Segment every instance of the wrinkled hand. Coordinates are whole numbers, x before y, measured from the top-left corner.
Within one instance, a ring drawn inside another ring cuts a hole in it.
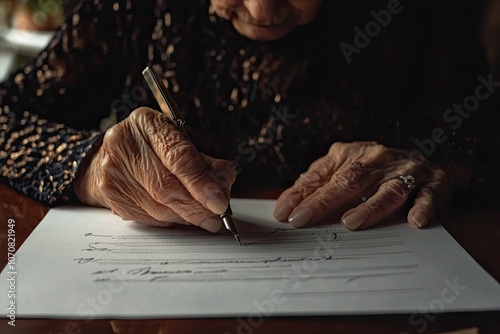
[[[388,148],[371,142],[357,142],[353,143],[335,143],[330,149],[328,154],[311,164],[309,170],[300,176],[294,185],[283,193],[277,201],[274,216],[281,221],[287,221],[295,227],[303,227],[316,224],[329,217],[340,217],[345,226],[351,230],[364,229],[374,225],[389,217],[406,205],[409,200],[413,201],[407,215],[408,223],[417,227],[423,227],[433,220],[437,203],[445,199],[448,189],[444,172],[421,157],[410,157],[410,152]],[[412,175],[415,179],[415,189],[411,189],[399,176]]]
[[[221,227],[221,223],[216,214],[221,214],[227,209],[230,188],[236,177],[235,167],[228,161],[219,160],[200,154],[196,149],[171,123],[165,115],[147,108],[139,108],[124,121],[114,126],[106,132],[101,146],[89,159],[87,167],[80,171],[75,186],[76,194],[80,201],[86,205],[107,207],[126,220],[133,220],[150,225],[165,227],[174,224],[193,224],[212,232],[218,232]]]

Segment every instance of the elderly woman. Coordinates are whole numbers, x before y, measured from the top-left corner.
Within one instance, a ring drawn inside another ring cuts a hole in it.
[[[482,59],[471,44],[461,61],[464,66],[461,79],[453,81],[435,69],[441,48],[440,31],[432,28],[445,10],[397,0],[360,2],[309,0],[96,0],[83,2],[61,27],[48,47],[31,63],[0,85],[0,158],[2,182],[46,204],[53,205],[75,198],[87,205],[107,207],[122,218],[158,226],[190,223],[215,233],[222,227],[217,215],[226,210],[231,187],[248,184],[289,187],[278,199],[274,214],[277,219],[297,227],[309,226],[337,216],[349,230],[369,228],[400,210],[407,210],[407,223],[421,228],[433,220],[435,209],[445,193],[448,179],[468,185],[484,178],[485,161],[476,146],[488,134],[470,132],[465,124],[472,112],[452,107],[477,88],[485,96],[499,86],[493,79],[476,71],[474,59]],[[140,73],[147,65],[159,71],[186,119],[192,144],[160,112]],[[448,174],[428,160],[441,164]]]

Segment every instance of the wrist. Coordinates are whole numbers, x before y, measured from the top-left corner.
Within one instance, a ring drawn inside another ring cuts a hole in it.
[[[91,206],[100,207],[105,206],[98,198],[96,191],[97,188],[94,180],[98,161],[101,150],[102,142],[96,144],[92,150],[88,152],[81,162],[75,182],[74,189],[77,199],[83,204]]]

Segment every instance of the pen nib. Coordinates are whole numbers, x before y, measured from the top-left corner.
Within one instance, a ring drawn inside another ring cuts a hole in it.
[[[234,236],[235,238],[238,242],[241,247],[242,245],[241,241],[238,235],[236,233]]]

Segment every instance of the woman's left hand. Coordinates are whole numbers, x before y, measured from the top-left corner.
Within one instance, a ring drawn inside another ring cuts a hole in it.
[[[407,151],[388,148],[373,142],[355,142],[353,143],[336,143],[332,145],[327,155],[314,162],[307,172],[303,173],[291,188],[287,189],[277,200],[274,215],[280,221],[287,221],[295,227],[307,227],[321,222],[330,217],[340,217],[345,226],[351,230],[366,229],[382,221],[409,204],[410,209],[407,215],[408,224],[418,227],[422,227],[433,221],[436,207],[447,195],[448,187],[444,171],[429,162],[420,154],[411,154]]]

